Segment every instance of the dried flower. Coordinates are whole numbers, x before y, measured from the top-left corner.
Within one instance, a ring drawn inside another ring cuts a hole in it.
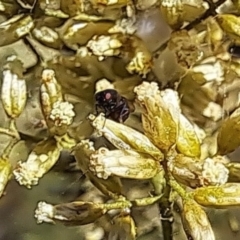
[[[215,240],[215,237],[212,229],[206,214],[204,211],[194,200],[190,199],[187,199],[183,201],[183,219],[187,229],[186,229],[189,234],[191,235],[194,240],[200,240],[204,239],[211,240]]]
[[[26,186],[27,188],[31,188],[32,185],[37,185],[40,178],[51,169],[58,159],[60,154],[60,150],[57,146],[57,141],[53,138],[49,138],[38,143],[30,154],[26,162],[19,162],[17,167],[16,168],[13,172],[14,176],[21,186],[22,185]]]
[[[105,209],[103,204],[97,204],[97,203],[77,201],[78,202],[74,202],[63,204],[54,205],[48,204],[44,202],[39,202],[38,205],[37,209],[35,211],[35,218],[37,218],[37,223],[47,222],[52,223],[54,223],[54,220],[59,220],[68,223],[72,225],[83,225],[88,224],[93,222],[106,213],[106,209]]]
[[[6,159],[0,158],[0,196],[1,198],[3,194],[6,186],[12,174],[12,167],[8,159]]]
[[[130,150],[120,151],[122,150],[114,150],[110,151],[105,148],[101,148],[94,152],[96,153],[91,154],[90,159],[90,164],[89,169],[100,178],[106,179],[110,176],[113,175],[125,178],[142,179],[148,179],[154,177],[160,170],[160,166],[158,162],[148,156],[149,155],[139,154]]]

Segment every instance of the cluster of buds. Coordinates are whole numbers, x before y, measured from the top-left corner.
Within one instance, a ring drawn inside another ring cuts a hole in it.
[[[114,56],[118,56],[123,57],[131,55],[134,56],[130,60],[126,68],[129,73],[136,73],[144,77],[150,72],[152,65],[152,56],[141,40],[134,36],[129,37],[129,36],[117,33],[116,34],[95,36],[88,42],[87,47],[91,50],[94,55],[98,56],[99,60],[103,60],[105,57]]]
[[[93,149],[93,144],[84,150],[82,145],[86,146],[86,142],[81,143],[81,156],[84,154],[88,157],[85,162],[85,169],[90,170],[91,179],[107,180],[111,177],[115,177],[137,179],[152,179],[153,183],[159,176],[163,177],[163,172],[169,176],[169,185],[181,196],[183,203],[183,219],[186,226],[187,234],[189,234],[195,239],[201,239],[205,237],[209,239],[215,239],[214,234],[212,230],[206,214],[200,206],[212,206],[217,207],[235,205],[239,205],[240,202],[236,191],[232,190],[240,188],[238,183],[227,183],[231,176],[239,178],[238,169],[240,167],[235,164],[230,164],[227,158],[222,155],[218,155],[201,159],[201,142],[199,133],[191,122],[185,117],[181,111],[177,92],[170,89],[160,91],[156,83],[143,82],[141,85],[136,87],[137,100],[142,110],[142,119],[144,134],[124,125],[105,118],[103,114],[96,116],[90,114],[89,119],[98,136],[103,136],[111,142],[118,150],[109,150],[106,148]],[[76,159],[81,166],[82,160],[79,152],[75,153]],[[185,190],[181,185],[189,187],[190,191]],[[114,187],[110,192],[115,193]],[[110,188],[104,183],[105,187]]]
[[[16,168],[13,172],[16,179],[20,185],[24,185],[28,188],[32,188],[32,185],[37,185],[40,178],[51,169],[59,158],[60,152],[64,147],[68,149],[75,145],[75,141],[68,136],[67,132],[68,128],[71,124],[75,115],[72,104],[68,102],[64,101],[62,92],[61,87],[56,80],[54,71],[50,69],[45,69],[47,70],[43,70],[42,77],[42,84],[40,88],[41,100],[42,111],[47,125],[50,133],[50,136],[46,139],[38,143],[32,151],[28,157],[27,161],[23,162],[19,162]]]

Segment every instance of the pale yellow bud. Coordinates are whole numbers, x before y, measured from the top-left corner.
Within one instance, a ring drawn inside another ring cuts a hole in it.
[[[0,158],[0,198],[3,195],[5,188],[12,174],[12,167],[10,163],[7,159],[4,159]]]
[[[184,115],[180,114],[179,123],[179,132],[177,142],[177,149],[183,154],[190,157],[200,157],[201,151],[200,147],[200,143],[197,135],[193,126]]]
[[[20,79],[17,74],[13,73],[12,71],[7,69],[3,71],[3,80],[1,92],[1,96],[2,102],[4,109],[10,118],[17,118],[22,112],[26,104],[27,96],[27,91],[26,82],[24,79]]]
[[[193,200],[189,199],[187,199],[183,201],[183,219],[187,229],[186,229],[190,235],[191,235],[194,240],[204,240],[202,239],[211,240],[215,240],[215,237],[212,229],[206,214],[202,208]]]
[[[194,191],[193,194],[195,201],[204,206],[209,206],[219,208],[223,207],[236,206],[240,206],[240,184],[238,183],[226,183],[226,184],[219,186],[211,186],[199,188]]]
[[[93,127],[97,130],[98,134],[102,135],[105,137],[114,145],[119,149],[124,150],[129,150],[131,149],[141,153],[145,153],[150,155],[154,157],[156,160],[160,161],[163,159],[163,155],[159,149],[153,145],[149,139],[143,134],[127,126],[105,118],[101,113],[98,117],[93,116],[95,115],[90,115],[89,118]]]
[[[149,179],[155,176],[160,170],[160,164],[149,156],[150,155],[136,153],[135,151],[129,150],[122,151],[120,150],[114,150],[110,151],[105,148],[99,148],[95,153],[91,154],[90,159],[90,164],[89,168],[97,177],[101,178],[106,179],[110,176],[117,176],[125,178],[140,179]]]
[[[133,218],[129,215],[120,215],[116,217],[115,217],[113,221],[113,226],[110,232],[109,236],[110,238],[108,239],[118,239],[135,240],[136,238],[136,227]]]
[[[176,111],[170,111],[169,108],[168,102],[165,103],[163,99],[160,94],[157,84],[153,82],[152,83],[144,82],[142,84],[134,89],[134,91],[137,95],[137,99],[143,109],[142,118],[143,125],[144,131],[146,135],[152,142],[156,146],[161,150],[166,151],[176,143],[178,131],[178,123],[174,116],[170,113]],[[179,106],[173,106],[177,108]]]
[[[54,205],[48,204],[44,202],[39,202],[38,205],[37,209],[35,211],[35,218],[37,219],[37,223],[47,222],[52,223],[56,220],[61,221],[67,223],[71,225],[83,225],[87,224],[92,223],[106,213],[106,209],[104,208],[104,204],[100,204],[89,202],[75,201],[77,202],[74,202],[63,204]]]
[[[58,83],[55,77],[55,73],[53,70],[49,69],[45,69],[42,73],[42,83],[40,89],[41,95],[41,104],[43,113],[46,119],[48,119],[50,115],[53,108],[54,103],[58,101],[61,102],[63,101],[63,98],[61,86]]]

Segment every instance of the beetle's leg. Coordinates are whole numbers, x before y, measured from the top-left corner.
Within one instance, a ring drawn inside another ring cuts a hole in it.
[[[130,113],[130,110],[127,104],[125,102],[122,106],[122,108],[120,112],[119,118],[119,122],[122,123],[127,119]]]

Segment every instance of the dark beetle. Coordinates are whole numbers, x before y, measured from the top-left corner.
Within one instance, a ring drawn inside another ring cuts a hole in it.
[[[230,45],[228,48],[228,52],[230,53],[232,57],[240,58],[240,45]]]
[[[106,89],[95,94],[95,104],[97,115],[101,112],[105,113],[105,117],[115,121],[118,122],[122,123],[127,120],[131,111],[127,99],[121,96],[116,90],[112,89]]]

